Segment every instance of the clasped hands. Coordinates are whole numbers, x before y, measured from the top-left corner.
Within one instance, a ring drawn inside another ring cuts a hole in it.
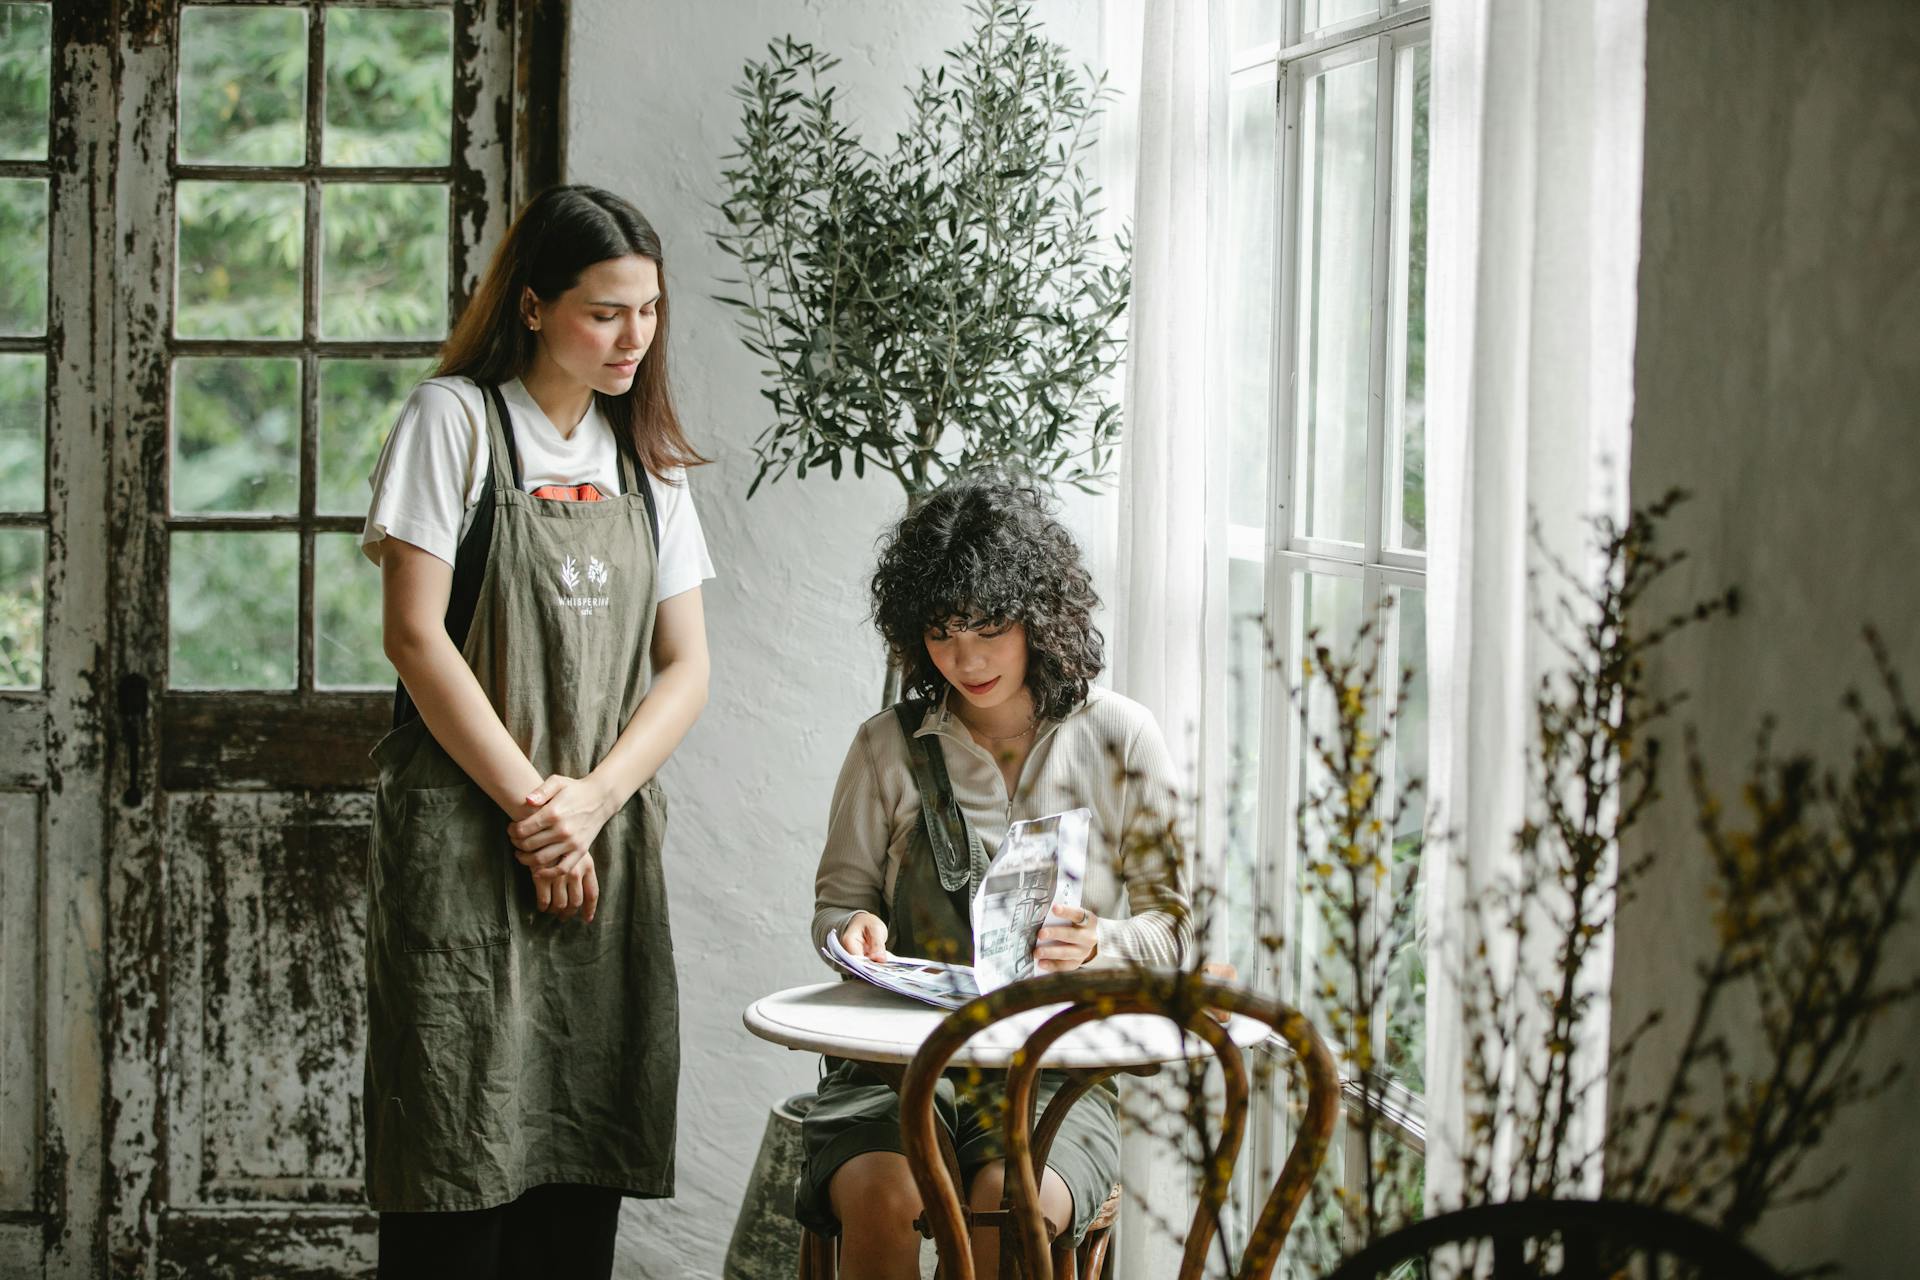
[[[594,918],[600,891],[590,846],[620,805],[607,785],[591,776],[576,778],[556,774],[548,777],[525,799],[534,812],[509,824],[508,833],[516,859],[532,873],[537,909],[567,921],[577,914],[587,924]]]
[[[1034,949],[1036,971],[1043,973],[1067,972],[1083,966],[1098,953],[1098,918],[1092,910],[1082,907],[1066,907],[1049,916],[1038,935]],[[846,924],[841,943],[851,954],[878,961],[892,958],[885,948],[888,933],[887,924],[871,912],[859,911]]]

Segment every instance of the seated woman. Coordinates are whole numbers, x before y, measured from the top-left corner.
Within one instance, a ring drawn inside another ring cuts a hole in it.
[[[1090,619],[1098,602],[1076,545],[1035,490],[1001,479],[955,481],[903,519],[884,541],[871,586],[875,618],[900,668],[907,701],[863,723],[838,778],[816,884],[815,947],[833,930],[854,954],[972,959],[968,904],[983,862],[996,853],[1011,823],[1084,806],[1092,811],[1083,906],[1074,919],[1043,927],[1034,953],[1038,970],[1057,973],[1088,965],[1178,966],[1192,943],[1184,870],[1151,843],[1175,784],[1163,738],[1149,711],[1090,682],[1102,669],[1102,638]],[[919,1197],[900,1147],[897,1096],[878,1074],[860,1064],[829,1059],[803,1134],[806,1163],[800,1194],[800,1219],[817,1232],[844,1232],[840,1273],[847,1280],[917,1278]],[[1094,1089],[1074,1106],[1052,1148],[1042,1186],[1042,1213],[1079,1241],[1119,1172],[1119,1139],[1114,1092]],[[996,1080],[968,1091],[957,1071],[941,1084],[936,1105],[953,1135],[973,1208],[999,1208],[1004,1169],[991,1111]],[[921,802],[924,781],[962,859],[973,849],[973,868],[949,867],[944,885]],[[996,1274],[997,1232],[974,1233],[978,1275]],[[1041,1106],[1059,1081],[1042,1074]]]

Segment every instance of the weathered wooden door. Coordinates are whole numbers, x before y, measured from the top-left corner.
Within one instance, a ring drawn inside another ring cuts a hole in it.
[[[111,1274],[179,1276],[363,1275],[371,1258],[371,1218],[361,1202],[362,892],[371,774],[366,755],[390,717],[392,674],[379,651],[377,573],[357,551],[369,468],[400,399],[426,366],[504,228],[530,160],[552,153],[515,136],[530,12],[509,0],[119,1],[115,9],[111,487],[104,506],[113,587],[93,713],[107,728],[104,1242]]]
[[[82,1277],[97,1273],[104,1055],[101,1034],[106,708],[101,702],[109,559],[105,526],[110,358],[110,192],[111,50],[103,26],[78,5],[0,4],[0,1275]]]

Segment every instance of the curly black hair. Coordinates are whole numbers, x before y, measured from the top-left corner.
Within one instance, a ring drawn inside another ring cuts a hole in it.
[[[940,700],[949,686],[927,653],[925,632],[961,617],[971,626],[995,627],[1017,622],[1025,627],[1029,652],[1026,680],[1038,716],[1058,720],[1086,700],[1090,682],[1104,667],[1104,640],[1091,618],[1100,602],[1072,535],[1054,518],[1047,499],[1031,484],[1000,475],[977,475],[950,481],[904,517],[883,537],[871,587],[873,618],[901,670],[904,694]]]

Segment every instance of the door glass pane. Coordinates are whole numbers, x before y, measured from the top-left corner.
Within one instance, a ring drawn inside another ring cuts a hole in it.
[[[1306,32],[1312,32],[1328,26],[1354,19],[1379,15],[1381,5],[1378,0],[1302,0],[1304,8],[1302,30]]]
[[[184,164],[299,165],[306,157],[305,110],[308,55],[305,11],[297,8],[219,8],[191,6],[181,13],[178,156]]]
[[[1325,1016],[1323,983],[1330,983],[1336,1000],[1352,993],[1351,975],[1343,966],[1328,963],[1324,953],[1330,941],[1314,895],[1327,892],[1328,883],[1303,872],[1306,864],[1323,859],[1328,848],[1324,823],[1308,817],[1304,822],[1303,842],[1298,852],[1303,867],[1291,937],[1300,941],[1295,953],[1301,967],[1297,975],[1302,1009],[1324,1029],[1330,1025]],[[1311,656],[1313,644],[1324,645],[1336,660],[1352,656],[1362,623],[1362,579],[1296,571],[1292,576],[1297,624],[1292,652],[1304,659]],[[1326,770],[1315,754],[1314,741],[1331,742],[1337,727],[1337,707],[1323,680],[1309,680],[1297,773],[1301,802],[1326,787]],[[1301,668],[1297,661],[1289,679],[1302,680]]]
[[[1267,480],[1272,411],[1273,320],[1276,86],[1270,68],[1235,83],[1230,94],[1229,222],[1230,238],[1226,276],[1229,347],[1226,361],[1228,438],[1230,463],[1229,520],[1234,524],[1266,529]]]
[[[1394,833],[1392,886],[1397,899],[1419,867],[1423,847],[1427,748],[1428,705],[1424,590],[1409,587],[1397,589],[1391,618],[1397,633],[1398,667],[1412,675],[1400,689],[1399,717],[1394,736],[1394,797],[1406,796],[1416,780],[1421,789],[1419,796],[1410,800]],[[1425,912],[1418,901],[1411,903],[1389,942],[1391,956],[1387,1053],[1387,1068],[1402,1085],[1417,1093],[1424,1093],[1426,968]]]
[[[302,188],[294,183],[183,181],[178,184],[177,335],[186,338],[296,338],[301,335],[304,204]]]
[[[38,689],[42,683],[43,653],[45,533],[38,529],[0,530],[0,689]]]
[[[12,512],[39,512],[45,508],[45,356],[29,353],[0,353],[0,510]]]
[[[0,4],[0,160],[39,160],[47,158],[51,57],[51,8],[49,4]]]
[[[1376,75],[1375,61],[1369,59],[1320,73],[1307,82],[1303,103],[1298,276],[1300,317],[1295,366],[1296,531],[1307,536],[1358,544],[1364,537],[1371,331]]]
[[[368,482],[385,438],[412,387],[429,374],[436,361],[432,358],[324,360],[321,364],[319,440],[320,472],[316,503],[319,514],[360,514],[366,512],[370,496]]]
[[[292,689],[297,664],[298,534],[291,532],[242,533],[177,531],[170,538],[169,590],[171,631],[169,684],[174,689]]]
[[[322,194],[323,254],[321,269],[321,328],[326,337],[334,339],[434,339],[446,334],[448,231],[448,187],[437,184],[370,183],[328,185]]]
[[[1428,168],[1428,106],[1431,47],[1423,45],[1401,50],[1396,58],[1393,248],[1391,296],[1388,417],[1385,434],[1393,455],[1387,478],[1390,508],[1387,532],[1390,545],[1409,550],[1425,549],[1424,467],[1425,307]]]
[[[48,183],[39,178],[9,179],[0,180],[0,268],[0,336],[39,336],[46,333],[48,262]]]
[[[358,533],[320,533],[315,535],[315,637],[316,683],[322,688],[390,687],[396,675],[383,654],[381,638],[381,582],[379,570],[360,550]]]
[[[298,510],[300,393],[298,360],[287,358],[220,358],[180,358],[173,366],[173,442],[170,477],[173,511],[184,513],[296,514]]]
[[[323,161],[332,165],[444,165],[450,160],[452,109],[452,14],[446,10],[404,11],[341,8],[330,10],[326,22],[326,105],[322,144]]]

